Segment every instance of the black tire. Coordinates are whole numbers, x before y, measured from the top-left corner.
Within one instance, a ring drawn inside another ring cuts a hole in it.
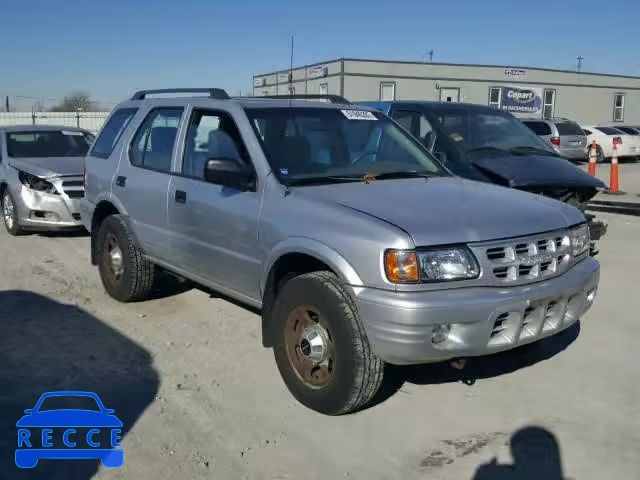
[[[21,235],[25,232],[19,223],[17,209],[15,202],[8,188],[5,189],[2,195],[1,204],[3,222],[7,231],[10,235],[17,236]],[[10,218],[7,218],[7,213],[5,210],[5,204],[11,208]]]
[[[146,259],[138,247],[127,223],[121,215],[111,215],[104,220],[100,226],[96,240],[96,258],[102,283],[108,294],[115,299],[122,302],[140,301],[148,298],[153,286],[155,268],[153,264]],[[119,267],[120,275],[116,274],[112,268],[111,250],[114,243],[119,248],[121,261]]]
[[[321,413],[331,415],[340,415],[358,410],[367,404],[380,388],[383,379],[384,363],[373,354],[353,300],[334,274],[324,271],[319,271],[301,275],[291,279],[284,284],[275,301],[272,318],[272,331],[274,342],[274,356],[283,380],[294,397],[305,406]],[[331,350],[335,356],[332,373],[324,385],[312,386],[301,377],[289,356],[291,351],[287,346],[287,331],[291,316],[296,311],[308,307],[316,309],[329,334]]]

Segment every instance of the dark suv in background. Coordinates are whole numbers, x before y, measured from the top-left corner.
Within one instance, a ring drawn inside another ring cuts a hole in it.
[[[533,118],[526,118],[521,121],[546,143],[562,156],[569,159],[583,161],[587,159],[585,154],[587,143],[587,137],[579,125],[571,120],[563,118],[551,118],[547,119]]]
[[[604,183],[582,171],[558,153],[510,113],[488,106],[460,103],[424,101],[361,102],[362,104],[383,111],[411,133],[453,173],[459,176],[527,191],[556,199],[576,206],[584,212],[587,202],[605,187]],[[592,242],[599,239],[606,233],[606,224],[585,213],[589,223]],[[595,244],[592,244],[592,253],[596,252]]]

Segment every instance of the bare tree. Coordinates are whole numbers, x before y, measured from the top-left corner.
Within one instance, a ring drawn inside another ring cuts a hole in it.
[[[64,97],[63,101],[59,104],[51,108],[51,111],[58,112],[95,111],[95,105],[93,101],[91,101],[89,94],[80,91],[78,92],[74,92],[69,95]]]

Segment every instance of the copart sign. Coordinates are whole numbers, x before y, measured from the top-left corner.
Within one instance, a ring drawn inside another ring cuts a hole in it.
[[[516,86],[502,86],[501,109],[516,113],[538,114],[542,111],[542,88],[535,88]]]

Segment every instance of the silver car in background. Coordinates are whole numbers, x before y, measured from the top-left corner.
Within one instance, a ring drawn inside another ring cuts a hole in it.
[[[578,124],[571,120],[564,118],[550,118],[546,119],[536,118],[526,118],[521,121],[534,132],[538,136],[551,146],[557,153],[568,159],[581,161],[586,160],[585,150],[587,143],[587,137]]]
[[[42,230],[82,227],[78,202],[84,195],[84,158],[94,139],[90,132],[78,128],[53,126],[14,126],[0,128],[0,199],[4,224],[8,233],[18,235],[27,230]]]

